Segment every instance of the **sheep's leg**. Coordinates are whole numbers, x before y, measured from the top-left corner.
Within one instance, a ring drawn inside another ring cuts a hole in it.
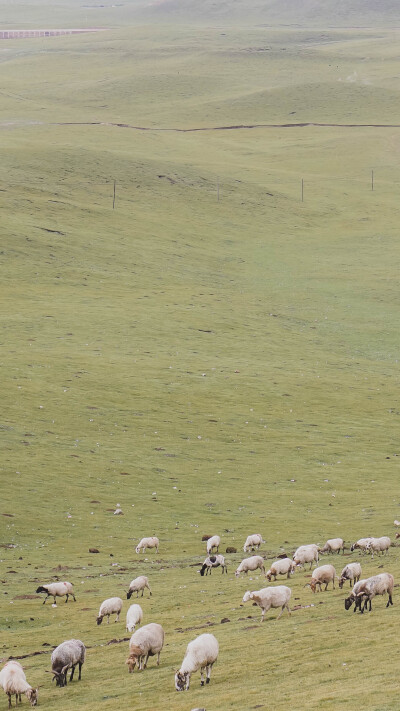
[[[11,693],[7,692],[8,698],[8,708],[10,709],[12,706],[11,697]]]
[[[47,595],[43,602],[43,606],[45,604],[47,599],[49,598],[47,597],[51,597],[50,596],[48,592]]]
[[[82,664],[83,666],[82,662],[79,662],[79,669],[78,680],[81,680],[81,676]]]
[[[160,655],[161,651],[160,650],[157,654],[157,666],[161,665],[160,664]]]
[[[203,679],[204,673],[204,669],[202,666],[200,670],[201,680],[201,686],[204,686],[204,677]]]
[[[65,603],[68,603],[69,593],[66,594],[66,599]]]
[[[265,611],[267,610],[263,609],[262,608],[261,622],[265,621],[264,620]]]
[[[71,593],[73,597],[74,602],[76,602],[76,598],[74,594],[75,593]]]
[[[186,678],[186,683],[185,690],[189,690],[190,680],[190,674],[188,674]]]
[[[144,658],[144,662],[143,669],[146,669],[147,668],[147,664],[149,655],[149,653],[147,653]]]
[[[107,624],[109,624],[110,618],[110,614],[108,614],[107,617]]]
[[[117,612],[117,613],[116,617],[115,622],[119,622],[119,618],[120,612]]]
[[[210,682],[211,672],[212,668],[212,664],[211,664],[206,667],[206,684],[209,684]]]
[[[71,672],[69,681],[71,682],[73,678],[75,669],[75,665],[74,664],[71,668]]]

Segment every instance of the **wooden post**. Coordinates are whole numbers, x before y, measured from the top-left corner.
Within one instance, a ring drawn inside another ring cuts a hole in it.
[[[114,180],[113,183],[113,210],[115,209],[116,191],[116,180]]]
[[[301,201],[304,202],[304,179],[302,179],[301,182]]]
[[[374,191],[374,171],[372,168],[371,173],[371,190]]]

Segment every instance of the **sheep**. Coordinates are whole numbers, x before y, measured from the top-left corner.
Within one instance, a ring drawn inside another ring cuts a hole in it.
[[[368,543],[371,539],[371,536],[366,538],[359,539],[359,540],[352,544],[350,549],[352,553],[355,549],[360,549],[365,554],[367,551],[366,547]]]
[[[104,617],[107,616],[107,624],[109,624],[110,619],[110,615],[116,613],[116,617],[115,622],[119,622],[119,616],[122,609],[123,602],[121,598],[115,597],[104,600],[100,606],[99,613],[96,619],[98,626],[102,623]]]
[[[243,572],[247,574],[249,570],[250,572],[254,571],[259,568],[265,575],[264,559],[260,556],[251,556],[251,557],[244,559],[239,565],[235,572],[235,576],[238,577]]]
[[[191,674],[200,669],[201,681],[201,686],[204,686],[204,678],[203,680],[204,668],[206,671],[206,684],[210,683],[211,672],[213,664],[217,661],[219,650],[218,642],[214,635],[207,633],[200,635],[188,644],[180,670],[175,672],[175,687],[177,691],[189,690]]]
[[[139,591],[143,591],[141,597],[143,597],[145,588],[148,588],[151,596],[152,594],[149,584],[148,578],[145,576],[140,576],[131,581],[127,595],[127,599],[130,599],[133,593],[136,592],[139,597]]]
[[[342,571],[339,581],[339,588],[342,589],[345,580],[349,580],[350,585],[351,587],[352,582],[358,582],[360,579],[362,571],[360,563],[355,562],[354,563],[350,563],[345,566]]]
[[[302,566],[306,563],[310,563],[310,571],[314,560],[317,564],[319,560],[319,550],[317,544],[309,544],[298,547],[293,556],[293,560],[296,566]]]
[[[291,613],[288,603],[291,596],[291,589],[282,585],[283,586],[268,587],[254,592],[246,591],[243,598],[243,603],[252,600],[262,609],[261,623],[263,622],[265,613],[271,608],[275,608],[282,607],[281,611],[277,619],[279,620],[285,608],[288,610],[289,616]]]
[[[215,535],[213,536],[207,540],[206,546],[207,550],[207,554],[209,555],[211,554],[213,549],[216,548],[216,552],[218,553],[219,547],[221,540],[219,536]]]
[[[15,704],[17,707],[18,699],[21,704],[21,695],[25,693],[32,706],[36,706],[38,701],[38,688],[32,688],[28,683],[23,668],[20,663],[15,660],[9,660],[0,672],[0,685],[8,696],[8,708],[10,709],[12,705],[11,699],[12,695],[15,695]]]
[[[161,625],[154,623],[150,623],[142,627],[133,634],[130,640],[129,647],[129,656],[126,661],[129,669],[129,673],[133,673],[136,665],[140,671],[147,667],[148,656],[153,656],[157,654],[157,666],[160,662],[160,655],[164,642],[164,631]]]
[[[81,672],[82,666],[85,660],[86,647],[80,640],[72,639],[63,642],[54,650],[51,656],[52,670],[48,672],[53,674],[53,681],[56,680],[56,686],[63,687],[67,685],[67,671],[71,668],[70,682],[72,681],[76,665],[79,665],[79,671],[78,680],[81,680]]]
[[[335,589],[335,584],[336,571],[333,565],[329,564],[318,567],[314,570],[312,576],[311,581],[305,587],[308,585],[310,586],[313,593],[315,593],[316,587],[319,586],[319,590],[321,593],[321,585],[325,583],[325,591],[326,591],[330,582],[334,583],[333,584],[333,589]]]
[[[325,552],[341,554],[340,553],[341,550],[344,555],[344,543],[343,539],[339,538],[333,539],[328,539],[322,548],[318,549],[320,553],[325,553]]]
[[[396,520],[394,520],[394,526],[399,527],[400,525],[400,521]]]
[[[139,604],[132,604],[129,608],[127,612],[126,619],[126,630],[132,634],[135,629],[136,625],[141,623],[143,618],[143,611]]]
[[[379,538],[371,538],[366,545],[366,551],[371,553],[373,559],[375,553],[373,552],[382,553],[382,555],[386,554],[389,549],[391,545],[391,540],[388,536],[384,536]]]
[[[143,554],[146,550],[146,548],[156,548],[156,551],[158,554],[159,550],[159,539],[155,536],[151,537],[141,539],[136,548],[136,553],[140,553],[141,550]]]
[[[44,600],[43,604],[45,604],[48,597],[53,596],[54,602],[54,606],[56,603],[56,597],[61,597],[66,596],[66,604],[68,601],[69,595],[73,595],[72,596],[75,602],[76,598],[74,594],[72,583],[66,582],[58,582],[42,585],[37,588],[36,593],[44,592],[47,594]]]
[[[221,566],[222,568],[222,574],[227,573],[227,566],[225,563],[225,557],[221,554],[216,554],[218,555],[209,556],[206,558],[199,572],[201,576],[207,575],[212,572],[212,569]]]
[[[362,614],[366,610],[369,602],[369,612],[372,608],[371,601],[377,595],[381,595],[388,594],[388,600],[386,607],[393,605],[392,596],[394,585],[394,579],[392,575],[388,573],[383,573],[364,580],[359,583],[356,583],[350,596],[346,599],[345,604],[346,609],[349,609],[353,601],[355,602],[354,611],[358,608]],[[364,606],[362,607],[363,597],[364,599]]]
[[[250,550],[259,549],[261,544],[266,542],[263,539],[261,534],[254,534],[247,536],[247,537],[243,548],[244,552],[249,552]]]
[[[279,559],[273,562],[270,567],[266,574],[266,577],[270,582],[273,575],[275,582],[278,575],[287,575],[287,578],[290,578],[292,573],[294,573],[296,565],[292,559],[288,558],[282,558],[284,559]]]

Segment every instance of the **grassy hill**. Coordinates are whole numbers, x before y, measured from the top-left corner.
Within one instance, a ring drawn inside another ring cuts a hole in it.
[[[313,596],[306,584],[310,572],[301,570],[291,581],[293,615],[276,622],[271,612],[261,628],[259,608],[240,606],[244,591],[266,585],[261,575],[238,580],[233,576],[247,533],[261,531],[268,564],[280,552],[292,553],[296,545],[340,535],[349,543],[362,535],[394,535],[392,520],[399,517],[398,481],[398,181],[398,59],[394,31],[307,30],[254,28],[130,27],[129,6],[126,25],[99,34],[2,43],[0,127],[5,148],[0,166],[0,197],[2,212],[2,404],[1,605],[1,658],[24,655],[28,680],[41,684],[40,705],[46,711],[62,701],[69,708],[114,710],[130,703],[148,711],[202,707],[214,710],[268,708],[352,709],[356,703],[369,711],[397,709],[395,638],[399,613],[396,590],[393,609],[376,599],[371,615],[354,615],[343,610],[344,590]],[[167,633],[159,670],[151,662],[146,673],[130,676],[124,663],[128,646],[124,624],[96,627],[95,618],[102,599],[126,593],[130,580],[140,574],[148,575],[154,596],[143,600],[144,622],[161,621]],[[222,652],[210,686],[202,690],[195,676],[189,694],[176,694],[172,677],[191,638],[209,628],[218,638]],[[82,681],[59,690],[50,685],[50,648],[71,637],[81,638],[89,648]],[[199,577],[196,565],[206,557],[202,534],[221,534],[223,551],[233,544],[228,576]],[[53,608],[32,597],[38,585],[56,577],[74,582],[78,602]],[[398,578],[400,562],[395,546],[386,560],[362,559],[365,577],[387,568]],[[350,124],[355,127],[266,127],[219,130],[223,126],[304,122]],[[156,533],[161,540],[160,556],[134,554],[139,537]],[[351,560],[348,549],[345,559],[323,558],[340,568]],[[38,8],[23,19],[34,24],[43,18]],[[112,515],[119,502],[125,516]]]

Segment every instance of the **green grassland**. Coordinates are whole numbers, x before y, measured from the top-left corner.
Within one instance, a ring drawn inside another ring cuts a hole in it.
[[[400,150],[398,34],[386,13],[375,30],[291,28],[231,25],[220,19],[201,29],[170,14],[170,24],[135,24],[136,4],[117,6],[114,22],[95,8],[87,24],[111,28],[96,34],[0,43],[0,133],[3,141],[0,167],[2,339],[1,476],[1,657],[41,654],[24,658],[28,680],[40,686],[40,707],[110,711],[128,706],[146,711],[205,709],[354,709],[393,711],[398,708],[397,627],[400,611],[397,587],[390,610],[377,598],[371,615],[346,614],[340,589],[314,596],[308,587],[309,571],[295,573],[291,605],[303,606],[277,622],[273,611],[260,626],[260,608],[240,604],[245,591],[266,586],[262,576],[233,577],[247,533],[262,532],[267,561],[302,544],[341,535],[348,543],[364,535],[394,535],[393,520],[399,516],[398,293]],[[96,627],[95,618],[102,599],[126,593],[130,580],[140,574],[148,574],[154,597],[142,599],[145,620],[163,624],[167,642],[158,669],[152,659],[145,673],[129,675],[125,663],[128,641],[107,645],[128,636],[123,623]],[[209,628],[219,638],[220,654],[210,686],[201,690],[197,674],[187,694],[176,694],[172,679],[190,639]],[[82,680],[60,690],[51,685],[49,648],[73,636],[89,646]],[[10,7],[9,26],[86,26],[79,6],[20,5]],[[202,535],[217,533],[239,552],[227,555],[229,574],[200,578],[196,566],[206,556]],[[33,597],[37,584],[58,578],[74,582],[78,602],[53,608]],[[386,560],[362,559],[365,578],[385,568],[400,578],[400,557],[395,546]],[[160,554],[135,555],[139,537],[155,534],[160,537]],[[275,124],[310,123],[356,125],[284,127]],[[323,557],[340,569],[352,557]],[[112,515],[119,502],[125,516]]]

